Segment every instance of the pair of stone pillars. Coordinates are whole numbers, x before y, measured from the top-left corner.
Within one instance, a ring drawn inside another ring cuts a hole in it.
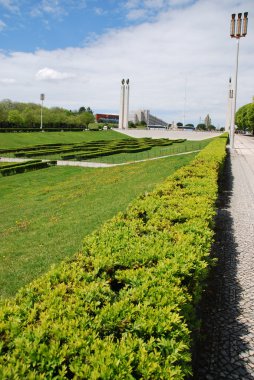
[[[129,108],[129,80],[128,78],[125,82],[125,79],[122,79],[121,86],[120,103],[119,122],[119,129],[128,129]]]

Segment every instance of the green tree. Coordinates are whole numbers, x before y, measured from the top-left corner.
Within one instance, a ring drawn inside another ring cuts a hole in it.
[[[78,112],[79,114],[85,112],[86,112],[86,108],[82,106],[83,107],[80,107]]]
[[[87,112],[91,114],[93,114],[93,112],[91,108],[89,107],[86,108],[86,112]]]
[[[76,115],[77,119],[77,120],[80,126],[83,126],[87,128],[89,124],[94,122],[95,120],[94,115],[92,113],[88,112],[84,112],[82,113],[77,116]]]
[[[206,124],[202,123],[199,123],[196,128],[196,130],[205,131],[207,130]]]
[[[136,126],[134,122],[133,121],[129,121],[128,123],[128,127],[131,128],[136,128]]]
[[[37,124],[37,127],[40,123],[40,116],[37,109],[29,108],[31,107],[26,107],[21,114],[22,116],[23,122],[26,127],[35,127]]]
[[[22,115],[19,111],[14,109],[15,110],[10,110],[8,114],[8,120],[7,118],[8,122],[9,122],[15,125],[19,126],[23,125],[24,121]]]
[[[7,121],[15,125],[24,125],[28,127],[39,126],[41,119],[41,104],[29,103],[13,102],[9,99],[5,99],[0,102],[0,124]],[[70,111],[66,109],[58,107],[48,108],[44,106],[43,109],[43,126],[51,126],[59,128],[66,125],[88,127],[88,123],[93,123],[95,120],[92,109],[89,107],[80,107],[79,111]]]
[[[90,106],[86,107],[83,106],[79,108],[78,112],[79,114],[87,112],[88,113],[93,114],[93,112],[91,108],[89,107]]]
[[[247,111],[248,128],[248,129],[254,136],[254,103],[250,103],[248,108]]]
[[[238,109],[235,116],[235,122],[239,130],[245,131],[249,128],[248,111],[248,110],[251,105],[252,104],[246,104]]]

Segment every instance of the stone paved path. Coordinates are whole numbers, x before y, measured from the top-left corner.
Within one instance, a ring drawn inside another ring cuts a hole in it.
[[[148,158],[140,160],[115,164],[111,164],[95,162],[80,161],[76,161],[58,160],[57,163],[58,166],[69,166],[90,167],[95,168],[121,166],[132,164],[154,160],[162,159],[164,158],[176,156],[186,155],[194,153],[197,153],[201,150],[195,150],[193,151],[185,152],[172,154],[156,157]],[[21,163],[22,162],[31,161],[31,159],[16,158],[12,158],[0,157],[0,162],[17,162]],[[50,160],[40,160],[45,162]]]
[[[223,190],[219,202],[219,210],[217,218],[217,235],[214,250],[215,255],[218,259],[218,264],[212,273],[209,285],[204,298],[201,315],[205,322],[202,331],[203,339],[198,345],[194,376],[196,380],[244,379],[254,379],[254,138],[249,136],[235,136],[235,150],[231,152],[226,166],[227,174],[223,181]]]
[[[159,129],[154,129],[152,128],[148,130],[144,129],[134,129],[122,130],[116,129],[116,131],[118,131],[129,136],[136,138],[150,137],[151,138],[159,138],[180,139],[178,138],[191,140],[193,141],[197,141],[206,139],[216,137],[222,134],[222,132],[210,131],[212,132],[202,131],[180,131],[166,130],[165,128]]]

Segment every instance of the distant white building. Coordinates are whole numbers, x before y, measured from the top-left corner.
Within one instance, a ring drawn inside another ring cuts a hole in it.
[[[131,121],[136,124],[137,123],[144,122],[148,125],[147,126],[153,127],[154,126],[160,127],[158,126],[167,127],[168,125],[168,123],[157,117],[151,114],[149,110],[144,110],[140,109],[140,110],[130,112],[129,115],[129,121]]]

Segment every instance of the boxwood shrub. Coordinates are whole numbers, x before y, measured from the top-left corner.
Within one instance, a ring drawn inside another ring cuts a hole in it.
[[[98,157],[106,155],[121,153],[129,153],[138,152],[150,149],[155,146],[168,146],[173,144],[174,140],[164,139],[159,139],[143,138],[141,139],[134,139],[112,140],[107,141],[103,140],[88,142],[69,144],[46,144],[14,149],[4,149],[0,150],[0,153],[5,154],[10,153],[17,157],[25,157],[29,158],[42,156],[54,155],[56,154],[61,155],[61,159],[86,159]],[[181,141],[175,140],[176,143]],[[93,155],[89,154],[93,151]]]
[[[31,160],[33,161],[28,161],[20,163],[15,163],[15,164],[0,168],[0,175],[5,176],[7,176],[22,173],[29,171],[41,169],[46,168],[48,167],[56,164],[56,161],[51,161],[43,162],[40,160]]]
[[[195,312],[211,263],[210,253],[212,244],[215,209],[218,187],[217,182],[225,157],[226,136],[214,140],[188,165],[177,171],[151,193],[144,194],[134,201],[125,212],[119,214],[85,239],[82,251],[71,260],[63,263],[21,290],[14,300],[5,301],[0,312],[0,379],[183,379],[191,375],[191,335],[197,326]]]

